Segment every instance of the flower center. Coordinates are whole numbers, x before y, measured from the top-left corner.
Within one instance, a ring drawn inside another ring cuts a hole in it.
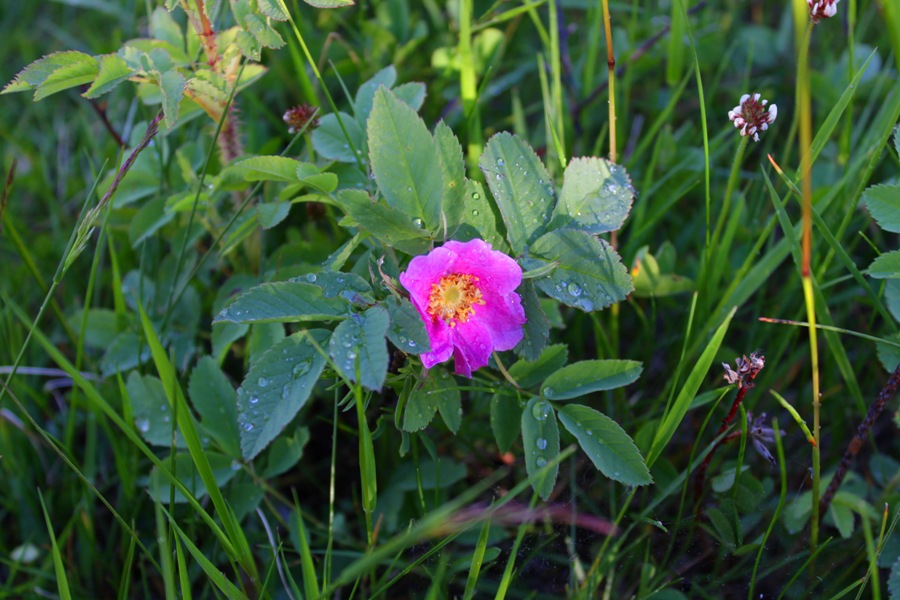
[[[471,316],[475,314],[474,305],[485,305],[481,292],[476,283],[479,279],[469,274],[454,273],[441,278],[440,282],[433,284],[428,304],[428,312],[433,318],[444,320],[450,327],[454,327],[458,322],[465,323]]]

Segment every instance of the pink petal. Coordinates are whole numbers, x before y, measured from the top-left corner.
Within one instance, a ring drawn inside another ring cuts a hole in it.
[[[487,365],[490,359],[492,351],[491,343],[492,339],[491,332],[484,321],[471,318],[468,322],[457,325],[452,332],[456,373],[471,378],[472,371]]]

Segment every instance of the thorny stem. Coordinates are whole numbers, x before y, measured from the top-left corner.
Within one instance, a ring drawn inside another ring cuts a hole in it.
[[[195,0],[196,10],[199,17],[199,23],[187,5],[185,0],[182,0],[182,5],[193,27],[197,33],[200,39],[207,57],[207,61],[210,67],[217,69],[219,58],[214,38],[215,34],[206,13],[204,4],[204,0]]]
[[[822,514],[826,512],[830,504],[841,485],[850,463],[860,451],[869,431],[889,400],[895,395],[900,384],[900,363],[896,368],[870,407],[865,418],[860,424],[854,437],[849,444],[833,477],[823,495],[819,504],[819,513]]]
[[[723,420],[721,425],[715,437],[718,437],[727,430],[734,418],[743,400],[746,393],[754,384],[742,381],[740,384],[737,395],[727,415]],[[710,463],[713,456],[720,446],[727,441],[730,441],[727,436],[719,441],[705,458],[698,469],[695,485],[695,497],[699,501],[704,489],[706,474]]]

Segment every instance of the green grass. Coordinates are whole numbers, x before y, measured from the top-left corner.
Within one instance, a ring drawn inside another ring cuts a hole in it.
[[[391,347],[392,369],[381,394],[353,383],[327,355],[324,376],[271,449],[250,461],[231,457],[216,435],[238,434],[233,421],[215,429],[194,398],[192,375],[201,357],[213,356],[225,403],[265,349],[300,329],[297,324],[211,325],[233,290],[310,273],[324,263],[377,281],[398,269],[367,233],[347,232],[337,192],[310,192],[277,226],[262,229],[254,218],[258,202],[276,202],[284,185],[263,181],[204,202],[203,191],[224,168],[216,141],[229,125],[200,114],[153,139],[85,238],[84,210],[95,206],[159,109],[140,100],[129,82],[91,103],[72,89],[34,103],[27,93],[0,96],[0,180],[16,165],[0,227],[0,376],[7,385],[0,394],[0,598],[53,597],[628,598],[889,597],[900,548],[894,529],[900,502],[896,399],[877,420],[831,507],[811,524],[813,476],[825,486],[897,360],[896,339],[900,302],[896,280],[868,276],[873,258],[896,249],[896,236],[877,225],[863,206],[868,185],[898,182],[900,163],[891,134],[900,119],[900,11],[888,0],[846,0],[811,33],[808,68],[811,111],[800,113],[793,10],[782,2],[677,3],[634,0],[609,4],[616,62],[614,148],[638,195],[614,242],[627,268],[641,278],[658,264],[660,281],[682,285],[676,294],[636,292],[613,308],[587,314],[549,300],[550,343],[567,345],[567,360],[618,359],[641,361],[644,373],[630,386],[591,393],[579,400],[617,422],[651,465],[654,485],[629,487],[601,474],[563,428],[559,457],[529,477],[518,432],[507,454],[496,443],[496,417],[534,397],[491,368],[455,380],[462,402],[462,421],[455,435],[440,418],[416,433],[402,430],[402,413],[422,381],[422,369]],[[234,96],[243,150],[315,163],[347,185],[371,185],[365,164],[331,163],[317,154],[307,132],[290,135],[280,116],[299,102],[352,116],[355,90],[386,66],[395,65],[398,85],[422,81],[428,90],[419,113],[430,131],[442,118],[459,138],[470,178],[484,180],[477,163],[496,132],[513,131],[537,151],[558,189],[573,157],[610,154],[605,33],[601,3],[557,0],[512,2],[374,0],[349,9],[319,10],[298,0],[286,2],[293,21],[274,25],[287,46],[261,52],[267,75]],[[0,14],[0,84],[11,80],[24,65],[56,50],[113,53],[127,40],[146,36],[154,1],[13,3]],[[776,463],[766,462],[738,422],[717,450],[715,433],[736,392],[725,389],[719,364],[760,349],[767,361],[742,407],[781,428],[769,446]],[[813,383],[803,283],[801,145],[802,118],[809,118],[811,256],[809,294],[818,325],[819,382]],[[779,117],[757,143],[742,140],[726,115],[743,94],[757,91],[779,107]],[[154,207],[186,191],[184,209],[155,230],[140,229]],[[782,400],[815,430],[812,397],[820,391],[818,468],[805,434]],[[546,502],[532,493],[532,482],[559,466],[559,476]],[[695,472],[711,456],[702,501],[694,497]],[[213,22],[217,30],[233,24],[227,2]],[[149,405],[155,409],[152,434],[142,426]],[[131,146],[120,148],[99,115]],[[798,326],[759,321],[760,317],[797,321]],[[517,357],[499,354],[507,370]],[[358,123],[340,123],[344,136]]]

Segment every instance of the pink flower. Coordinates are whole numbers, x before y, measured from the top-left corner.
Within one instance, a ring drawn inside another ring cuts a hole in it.
[[[467,242],[449,241],[425,255],[413,257],[406,271],[399,275],[400,282],[409,292],[411,301],[423,319],[431,343],[431,351],[421,355],[424,366],[430,368],[455,356],[455,372],[470,378],[472,371],[487,365],[493,350],[512,350],[524,336],[523,327],[526,319],[520,296],[514,291],[522,282],[522,270],[514,260],[501,252],[492,250],[491,245],[478,238]]]
[[[814,24],[823,19],[832,17],[836,14],[837,10],[836,6],[839,0],[807,0],[807,4],[810,12],[810,17]]]
[[[766,109],[767,100],[760,100],[760,93],[742,95],[740,104],[728,113],[729,119],[734,122],[735,127],[739,128],[742,136],[751,136],[755,141],[759,141],[759,132],[767,129],[769,124],[773,123],[777,116],[777,107],[774,103]]]

